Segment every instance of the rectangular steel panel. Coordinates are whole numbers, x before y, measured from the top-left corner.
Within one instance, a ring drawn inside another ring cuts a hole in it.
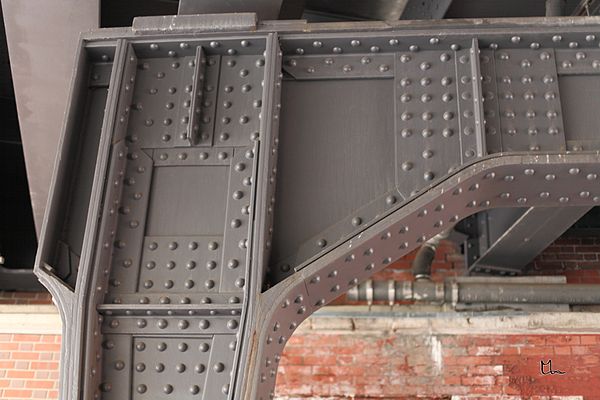
[[[405,198],[409,198],[432,181],[445,175],[450,168],[456,168],[461,164],[460,143],[459,112],[456,91],[456,72],[454,52],[440,51],[421,51],[416,53],[396,53],[395,72],[395,106],[396,184],[400,192]]]

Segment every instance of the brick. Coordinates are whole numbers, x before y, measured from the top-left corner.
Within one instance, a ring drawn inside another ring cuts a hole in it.
[[[587,346],[571,346],[572,354],[577,355],[581,355],[592,354],[592,348]]]
[[[469,367],[468,372],[472,375],[487,375],[491,376],[502,375],[503,371],[503,366],[501,365],[490,366],[486,365],[477,365],[479,366]]]
[[[581,357],[583,364],[590,365],[599,365],[600,363],[600,356],[598,355],[586,355]]]
[[[50,380],[32,380],[27,382],[25,386],[28,388],[39,389],[52,389],[54,386],[54,381]]]
[[[6,370],[11,369],[15,367],[15,362],[10,360],[0,360],[0,370]]]
[[[580,342],[582,345],[593,344],[591,345],[595,344],[600,343],[600,335],[583,335],[579,338],[580,340]]]
[[[580,344],[580,337],[576,335],[551,335],[553,336],[549,336],[545,337],[545,344],[552,345],[561,344],[565,344],[576,345]]]
[[[39,353],[35,352],[26,352],[16,351],[12,353],[12,358],[16,360],[35,360],[39,359]]]
[[[445,376],[443,379],[444,384],[449,385],[458,385],[462,384],[461,377],[459,376]]]
[[[31,368],[35,370],[39,369],[42,370],[58,370],[59,366],[59,362],[31,362]]]
[[[32,396],[32,391],[30,390],[18,389],[4,389],[3,394],[3,398],[7,398],[26,399],[30,399]]]
[[[486,356],[497,355],[501,354],[501,350],[499,347],[485,346],[478,346],[476,347],[470,347],[468,351],[469,355],[482,356]]]
[[[34,390],[33,393],[32,397],[35,399],[46,399],[48,396],[48,392],[45,390]]]
[[[41,335],[21,334],[17,334],[13,335],[13,341],[22,342],[39,342],[41,338]]]
[[[19,348],[19,343],[13,342],[0,342],[0,350],[11,351],[20,349]]]
[[[513,346],[511,347],[506,347],[502,348],[501,353],[503,355],[516,355],[521,354],[521,347],[519,346]]]
[[[37,351],[56,352],[59,352],[61,348],[61,345],[56,343],[36,343],[33,347],[34,350]]]
[[[462,377],[461,380],[463,385],[473,386],[476,385],[483,385],[490,386],[494,385],[496,379],[492,376],[476,376],[470,377],[466,376],[468,377]]]
[[[571,348],[568,346],[555,346],[554,349],[554,353],[557,355],[570,355],[571,353]]]
[[[530,346],[521,348],[521,354],[526,355],[535,355],[550,356],[554,354],[554,347],[552,346],[533,346],[529,347]]]
[[[542,335],[531,335],[526,338],[526,342],[529,344],[534,345],[545,345],[546,343],[546,337]]]
[[[6,378],[26,379],[30,379],[34,378],[35,371],[19,370],[8,370],[6,375],[8,377]]]
[[[13,298],[28,299],[36,298],[37,293],[33,292],[12,292],[12,296]]]

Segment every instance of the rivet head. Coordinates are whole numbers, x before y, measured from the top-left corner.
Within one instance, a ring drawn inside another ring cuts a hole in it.
[[[442,132],[442,136],[446,138],[448,138],[452,136],[453,134],[453,130],[449,128],[444,128]]]
[[[219,373],[223,372],[225,368],[224,364],[219,362],[220,363],[216,363],[213,367],[213,370],[218,373]]]

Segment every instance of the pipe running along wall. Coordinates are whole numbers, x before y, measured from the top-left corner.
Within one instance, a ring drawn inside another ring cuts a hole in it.
[[[440,303],[508,303],[531,304],[560,304],[585,305],[600,304],[600,284],[560,284],[538,283],[504,283],[458,282],[451,279],[441,283],[426,281],[373,281],[369,280],[348,291],[348,299],[355,301],[366,301],[370,303],[374,301],[387,301],[392,304],[397,301],[418,301]]]

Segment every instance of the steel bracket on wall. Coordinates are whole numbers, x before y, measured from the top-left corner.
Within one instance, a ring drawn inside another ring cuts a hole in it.
[[[506,208],[487,210],[469,217],[460,224],[471,227],[466,229],[470,236],[465,242],[465,260],[470,272],[479,273],[507,275],[521,274],[530,262],[549,245],[566,231],[580,218],[589,211],[591,207],[552,207]]]
[[[35,270],[54,296],[64,321],[61,385],[62,399],[170,399],[272,399],[278,362],[285,344],[301,322],[318,309],[463,218],[488,209],[514,207],[589,207],[600,202],[597,179],[600,169],[598,127],[595,93],[600,86],[599,21],[594,18],[571,20],[450,21],[435,24],[435,34],[427,22],[308,24],[304,22],[263,23],[245,31],[234,16],[221,17],[236,22],[231,29],[208,30],[202,17],[180,16],[136,19],[134,28],[94,32],[82,39]]]

